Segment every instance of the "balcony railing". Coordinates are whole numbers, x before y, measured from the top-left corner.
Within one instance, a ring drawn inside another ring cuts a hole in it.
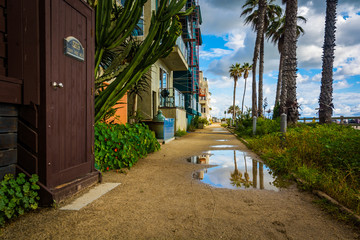
[[[177,38],[176,43],[176,44],[179,48],[181,52],[182,53],[185,60],[186,62],[188,57],[186,46],[181,36]]]
[[[159,106],[162,107],[170,107],[185,108],[185,98],[184,94],[183,94],[175,88],[160,88],[159,91],[159,96],[160,102]]]

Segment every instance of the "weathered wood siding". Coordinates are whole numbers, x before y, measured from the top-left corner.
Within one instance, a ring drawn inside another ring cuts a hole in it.
[[[17,130],[18,110],[16,105],[10,103],[20,103],[21,99],[21,81],[19,80],[7,77],[8,71],[8,55],[7,32],[8,28],[7,24],[8,20],[6,15],[7,11],[7,0],[0,0],[0,180],[3,179],[4,175],[10,173],[15,175],[15,169],[17,158]]]
[[[6,69],[7,61],[7,47],[6,42],[7,26],[6,21],[7,23],[6,14],[5,16],[7,6],[6,3],[7,0],[0,0],[0,75],[5,76],[6,76],[7,72],[7,67]]]
[[[11,104],[0,103],[0,179],[4,178],[4,175],[8,173],[15,174],[15,166],[17,158],[17,122],[18,110],[16,106]]]

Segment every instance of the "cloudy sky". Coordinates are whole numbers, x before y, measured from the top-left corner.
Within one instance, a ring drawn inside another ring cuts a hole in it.
[[[252,57],[256,35],[249,26],[243,26],[244,19],[240,17],[245,0],[199,0],[203,21],[201,27],[203,40],[203,44],[200,49],[200,67],[209,82],[211,96],[212,116],[223,117],[226,109],[232,104],[233,86],[234,82],[229,77],[228,68],[236,62],[241,63],[248,62],[252,65]],[[334,65],[334,116],[360,116],[360,0],[338,0],[337,19],[336,45]],[[320,92],[321,71],[322,61],[322,48],[324,37],[326,0],[298,0],[299,7],[298,14],[306,18],[308,23],[298,23],[305,29],[305,34],[298,39],[297,59],[298,57],[297,98],[301,106],[301,117],[308,117],[317,116],[318,100]],[[265,44],[264,98],[267,98],[268,104],[267,109],[273,108],[278,74],[279,54],[276,46],[269,42]],[[238,82],[238,86],[236,90],[236,104],[240,106],[244,89],[244,81],[242,77]],[[247,83],[245,102],[245,106],[251,107],[251,85],[252,77],[250,73]],[[278,0],[278,4],[285,9],[284,5]]]

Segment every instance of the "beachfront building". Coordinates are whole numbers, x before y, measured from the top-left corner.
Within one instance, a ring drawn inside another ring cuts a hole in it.
[[[180,36],[177,40],[175,45],[171,53],[167,57],[159,59],[155,64],[153,64],[147,76],[148,80],[148,85],[139,95],[129,94],[128,103],[128,113],[130,120],[136,115],[137,120],[150,121],[157,115],[158,110],[162,110],[163,115],[167,118],[171,118],[175,119],[175,131],[180,130],[186,130],[187,126],[185,106],[185,96],[174,85],[174,71],[188,71],[188,50],[182,36]],[[140,40],[145,38],[149,32],[152,11],[155,11],[159,5],[160,0],[152,0],[147,2],[144,7],[143,17],[143,21],[139,22],[138,29],[142,29],[138,35]]]
[[[186,70],[178,70],[174,71],[174,87],[180,91],[185,97],[185,102],[186,116],[188,124],[190,124],[192,119],[196,116],[201,116],[201,107],[199,101],[200,80],[199,55],[199,48],[202,43],[202,39],[201,35],[200,26],[202,22],[201,12],[198,0],[188,0],[184,10],[189,8],[194,7],[194,11],[190,15],[181,17],[182,28],[183,28],[182,38],[185,44],[187,54],[186,61],[187,59],[188,69]]]
[[[205,78],[203,77],[203,73],[204,72],[200,71],[200,85],[199,96],[199,100],[201,107],[201,116],[209,121],[211,121],[212,118],[210,114],[211,107],[210,106],[210,99],[211,93],[209,92],[209,88],[207,78]]]

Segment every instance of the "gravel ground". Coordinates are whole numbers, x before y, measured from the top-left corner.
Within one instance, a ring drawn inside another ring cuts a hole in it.
[[[217,131],[220,125],[212,125],[163,145],[161,150],[139,161],[131,170],[124,173],[117,173],[113,171],[104,173],[103,182],[117,182],[122,183],[113,190],[79,211],[64,211],[56,209],[41,209],[21,217],[1,230],[1,239],[303,239],[360,239],[358,230],[339,222],[321,210],[312,202],[315,198],[312,194],[298,191],[295,184],[278,192],[267,190],[234,190],[217,188],[201,183],[191,176],[204,166],[192,164],[186,161],[188,157],[200,154],[204,151],[210,150],[210,146],[224,144],[215,140],[227,139],[226,145],[237,145],[233,149],[245,151],[255,159],[258,157],[252,153],[230,133]]]

